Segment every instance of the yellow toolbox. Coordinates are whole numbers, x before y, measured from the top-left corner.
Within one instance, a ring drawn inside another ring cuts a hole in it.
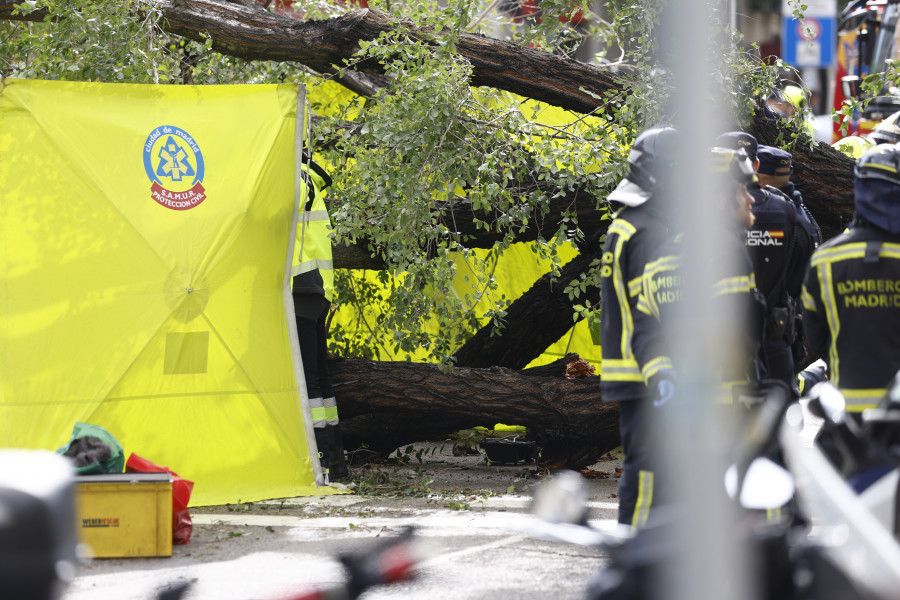
[[[90,546],[92,557],[135,557],[172,556],[172,476],[168,473],[113,474],[78,476],[76,482],[77,528],[81,542]]]

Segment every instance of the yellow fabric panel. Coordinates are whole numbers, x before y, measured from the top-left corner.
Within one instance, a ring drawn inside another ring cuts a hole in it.
[[[499,286],[498,293],[514,300],[530,289],[538,278],[550,270],[549,262],[540,259],[532,251],[529,243],[518,243],[512,245],[499,260],[493,273]],[[594,344],[587,321],[583,319],[553,344],[540,356],[532,361],[527,367],[537,366],[549,363],[562,357],[568,352],[576,352],[584,359],[598,367],[600,363],[600,347]],[[470,268],[465,263],[463,257],[457,256],[457,273],[454,284],[454,291],[459,295],[471,294],[471,283],[465,280]],[[341,305],[334,318],[334,323],[340,323],[352,331],[357,328],[357,316],[353,306]],[[560,249],[560,257],[564,264],[577,255],[577,250],[570,245]],[[391,354],[391,344],[385,343],[385,349],[388,354],[381,360],[404,360],[405,352]],[[378,306],[370,304],[365,308],[366,318],[373,322],[380,310]],[[358,273],[374,282],[376,276],[374,272],[363,271]],[[427,355],[424,350],[412,356],[413,360],[425,360]],[[487,251],[476,249],[472,253],[482,257],[487,256]]]
[[[329,494],[333,489],[315,485],[285,307],[294,195],[294,141],[297,89],[292,86],[162,86],[6,80],[0,99],[0,318],[0,446],[53,449],[66,444],[76,420],[103,426],[121,442],[125,450],[167,466],[195,483],[191,505],[221,504],[287,496]]]

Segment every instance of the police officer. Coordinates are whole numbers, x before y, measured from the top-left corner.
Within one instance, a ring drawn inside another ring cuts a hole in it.
[[[306,156],[301,172],[306,184],[307,195],[302,206],[296,234],[294,259],[292,266],[292,292],[300,350],[314,430],[322,468],[331,481],[346,478],[349,473],[345,461],[336,400],[327,363],[327,338],[326,323],[333,296],[333,274],[330,229],[330,220],[324,200],[324,191],[331,183],[331,178],[324,169]]]
[[[770,186],[760,187],[759,183],[751,183],[747,188],[754,200],[753,208],[754,224],[746,230],[746,244],[754,269],[756,284],[766,299],[767,312],[762,340],[761,361],[767,378],[780,381],[790,388],[795,398],[800,396],[796,387],[794,353],[792,347],[796,340],[796,316],[799,311],[799,298],[808,261],[815,248],[813,239],[801,223],[802,219],[794,202],[777,189]],[[720,146],[746,149],[755,169],[759,169],[758,146],[755,137],[743,132],[730,132],[720,136],[717,142]]]
[[[757,175],[760,187],[764,189],[768,187],[777,189],[794,202],[797,209],[797,225],[805,231],[807,239],[811,240],[812,246],[808,253],[807,260],[815,248],[823,242],[821,231],[816,220],[803,202],[801,193],[795,187],[791,179],[793,172],[792,155],[785,150],[760,144],[757,151],[758,164]],[[795,316],[794,329],[795,339],[791,344],[792,356],[795,368],[807,358],[807,352],[800,322],[802,315],[799,293],[800,289],[797,285],[791,288]],[[806,264],[804,263],[800,270],[805,276]],[[798,379],[798,392],[802,394],[803,390],[799,385]]]
[[[664,205],[671,178],[678,156],[678,132],[672,127],[653,127],[643,132],[637,137],[629,154],[629,171],[608,199],[615,216],[608,230],[602,256],[601,279],[602,342],[601,391],[604,401],[619,403],[619,426],[624,458],[619,487],[619,503],[618,520],[620,524],[635,527],[646,521],[646,512],[653,497],[654,473],[647,416],[647,390],[632,349],[632,336],[634,317],[644,265],[659,245],[667,239],[667,220]]]
[[[806,230],[815,247],[822,243],[822,237],[821,230],[813,215],[803,201],[801,192],[797,190],[791,178],[793,170],[791,153],[785,150],[765,145],[759,145],[757,151],[757,158],[759,162],[757,169],[758,184],[761,188],[770,187],[777,189],[794,202],[799,218],[798,224]]]
[[[825,359],[831,381],[846,397],[848,411],[857,412],[875,406],[900,366],[900,219],[900,147],[883,144],[872,147],[860,158],[855,169],[854,199],[855,217],[848,230],[820,246],[813,255],[803,289],[803,326],[810,348]]]

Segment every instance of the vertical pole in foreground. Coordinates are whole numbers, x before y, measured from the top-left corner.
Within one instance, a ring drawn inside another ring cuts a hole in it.
[[[293,259],[295,248],[297,227],[300,221],[300,209],[305,189],[305,185],[302,170],[304,148],[306,143],[308,122],[307,116],[306,85],[301,83],[298,87],[297,96],[295,134],[294,206],[284,283],[284,301],[289,339],[291,347],[296,380],[298,387],[300,422],[298,426],[304,429],[307,445],[307,450],[310,457],[316,484],[323,485],[327,483],[320,465],[311,416],[311,412],[299,344],[291,286]]]
[[[681,163],[674,177],[674,221],[683,235],[683,297],[677,308],[681,313],[668,333],[680,367],[673,414],[666,415],[668,436],[661,436],[667,471],[675,475],[678,516],[675,526],[679,547],[665,581],[665,600],[745,600],[749,598],[740,576],[747,566],[738,553],[733,517],[725,497],[723,477],[729,458],[727,433],[716,421],[716,396],[719,389],[719,362],[732,349],[720,347],[719,340],[732,338],[719,329],[723,324],[739,326],[744,316],[714,314],[719,308],[712,300],[712,288],[718,267],[712,262],[733,260],[715,245],[713,232],[727,228],[725,202],[734,203],[734,190],[715,189],[707,175],[709,151],[717,135],[725,131],[724,94],[715,87],[712,75],[721,57],[709,40],[722,37],[728,21],[716,22],[706,0],[669,0],[661,16],[661,48],[664,66],[673,76],[675,87],[669,109],[681,134]]]

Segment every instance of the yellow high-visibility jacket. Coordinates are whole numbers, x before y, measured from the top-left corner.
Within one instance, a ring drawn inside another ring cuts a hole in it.
[[[298,222],[292,267],[292,293],[297,294],[307,293],[324,295],[329,302],[333,300],[334,281],[331,240],[332,229],[329,216],[325,203],[325,190],[331,183],[331,179],[321,167],[310,161],[310,169],[305,164],[303,169],[306,198],[301,198],[300,217]]]

